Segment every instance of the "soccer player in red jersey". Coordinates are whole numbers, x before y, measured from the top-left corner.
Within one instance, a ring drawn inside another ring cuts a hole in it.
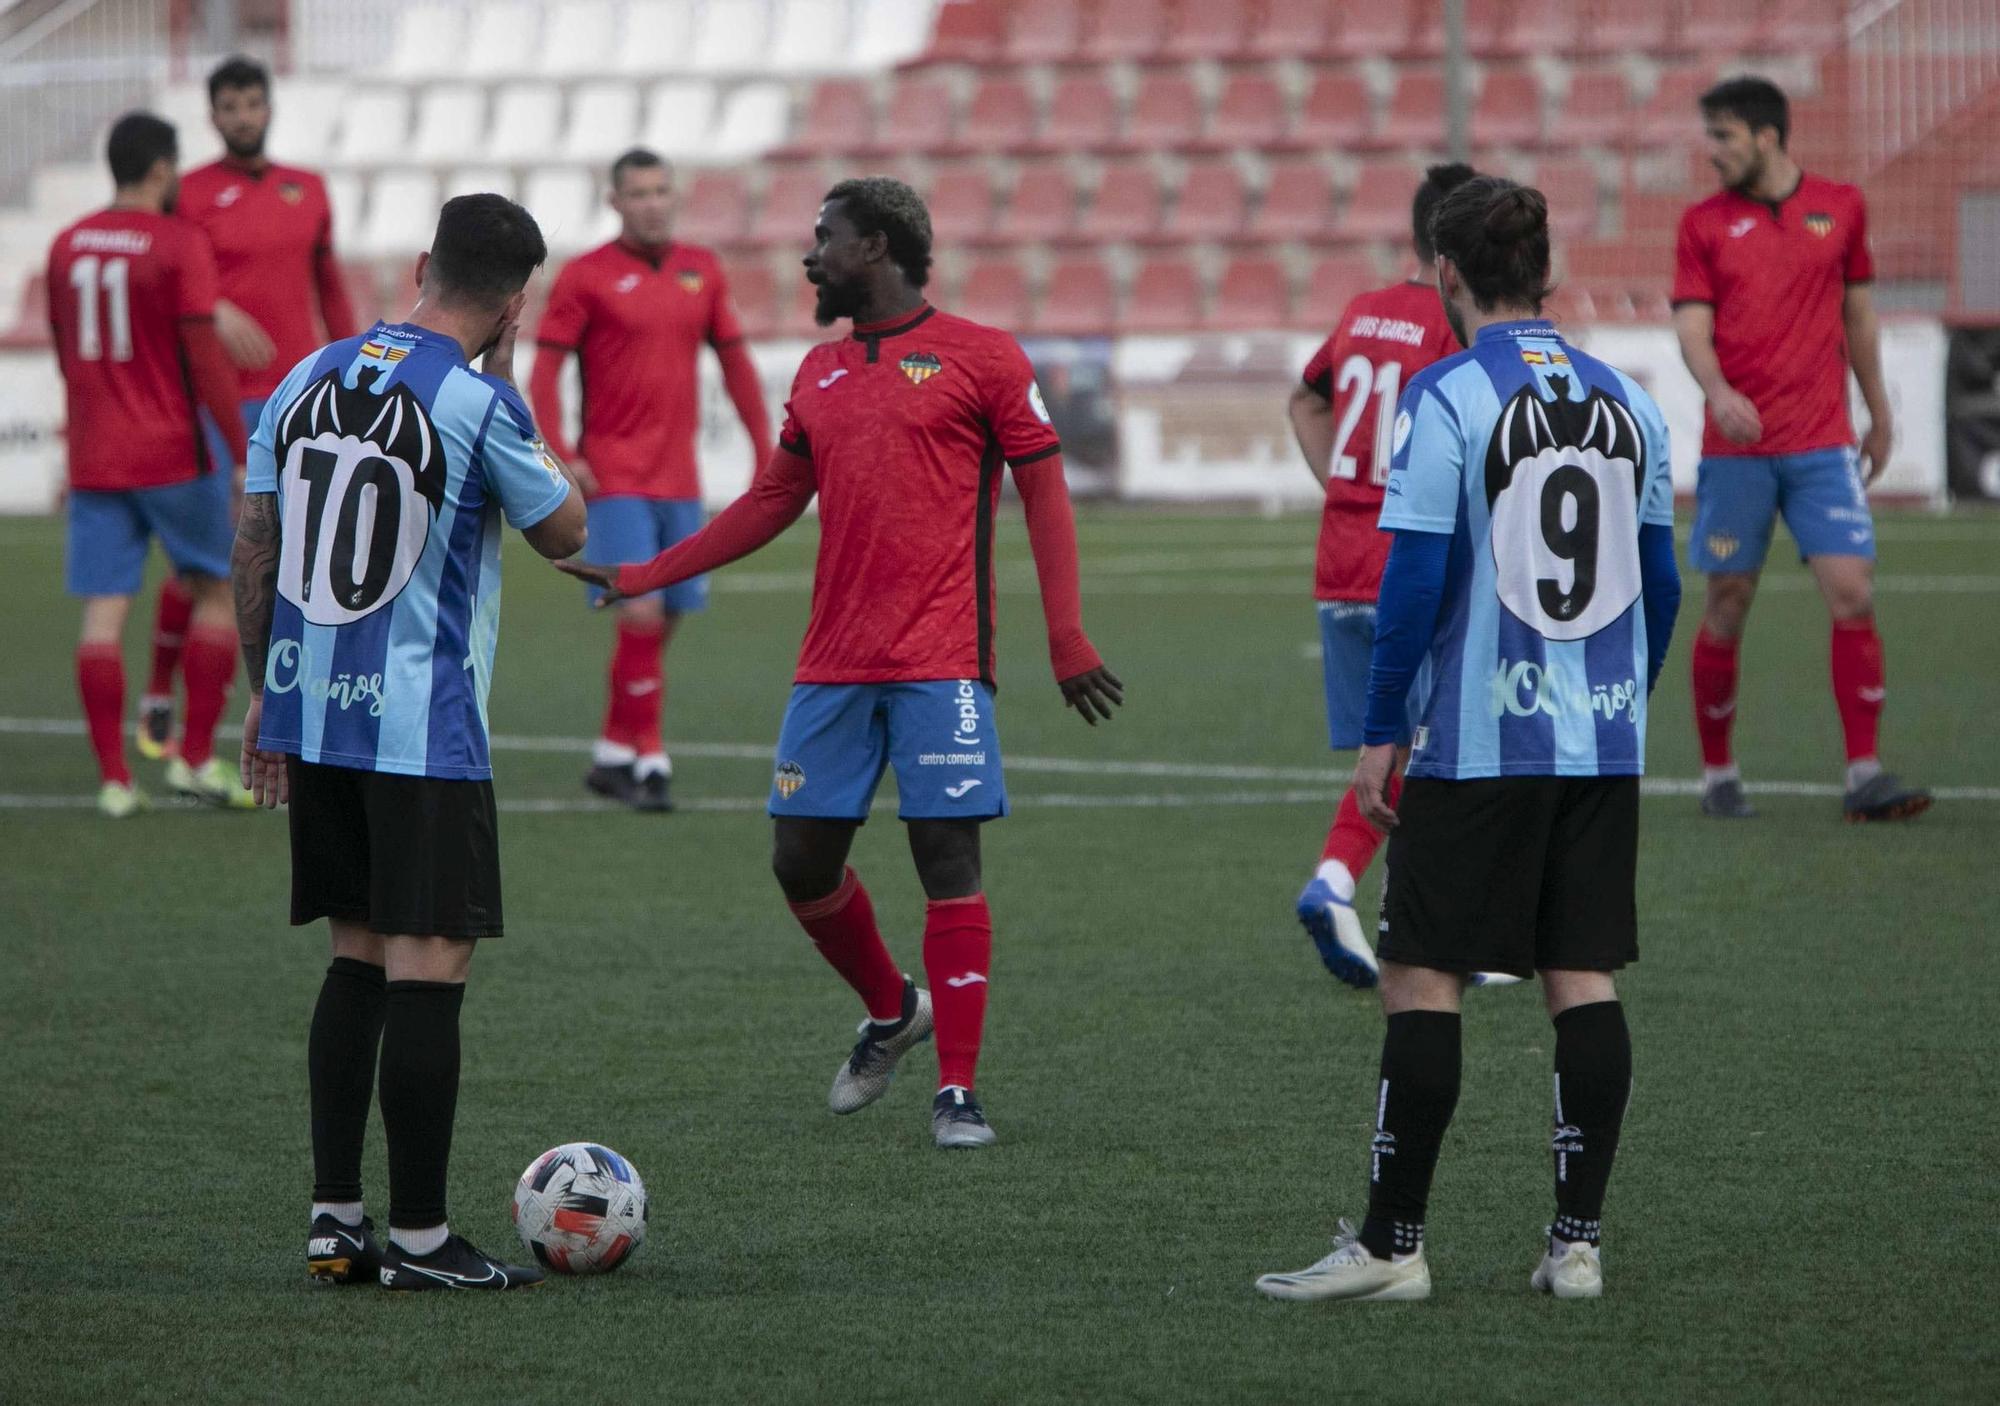
[[[322,178],[308,170],[273,163],[264,152],[272,112],[268,70],[238,56],[219,65],[208,78],[211,119],[227,155],[182,177],[177,214],[202,228],[215,255],[222,294],[216,305],[217,329],[238,372],[237,411],[246,434],[254,427],[265,401],[290,367],[323,344],[359,332],[333,249],[331,211]],[[176,576],[162,585],[153,637],[151,676],[141,700],[136,744],[142,755],[155,758],[172,754],[172,680],[179,665],[193,603],[191,590]],[[212,430],[210,438],[219,459],[224,446]]]
[[[207,241],[195,226],[171,216],[179,185],[174,127],[150,113],[130,113],[113,125],[106,152],[117,190],[112,205],[59,232],[50,248],[47,276],[55,344],[67,391],[68,495],[67,587],[84,602],[76,675],[102,782],[98,806],[118,819],[144,806],[124,759],[122,731],[125,685],[120,641],[133,595],[141,584],[149,540],[156,537],[193,594],[193,610],[184,663],[188,713],[178,769],[188,791],[216,805],[252,805],[232,766],[213,755],[213,737],[235,669],[237,642],[228,583],[232,542],[229,489],[247,448],[233,371],[215,330],[217,272]],[[230,463],[215,462],[197,416],[196,397],[222,430]]]
[[[715,350],[729,394],[751,440],[755,465],[767,461],[773,443],[761,385],[740,331],[720,262],[710,250],[671,239],[676,201],[672,169],[654,152],[634,148],[612,164],[610,203],[622,219],[619,238],[572,260],[559,273],[540,324],[530,395],[538,425],[590,493],[588,560],[601,563],[649,559],[696,532],[704,522],[695,447],[700,416],[697,360],[704,345]],[[671,764],[663,745],[664,654],[684,614],[706,607],[707,582],[697,577],[619,604],[604,720],[585,785],[643,811],[669,811]],[[566,442],[560,384],[563,362],[573,352],[579,359],[583,395],[580,444]]]
[[[1690,560],[1707,578],[1704,617],[1692,651],[1692,684],[1704,765],[1702,811],[1720,819],[1751,817],[1730,744],[1737,703],[1738,649],[1778,513],[1782,512],[1831,614],[1831,677],[1847,750],[1844,814],[1851,821],[1903,819],[1927,810],[1933,797],[1884,771],[1877,757],[1877,731],[1885,693],[1882,645],[1874,624],[1872,586],[1875,540],[1865,486],[1885,468],[1892,439],[1891,410],[1883,378],[1863,199],[1859,189],[1804,173],[1786,150],[1790,116],[1784,93],[1763,78],[1745,77],[1721,82],[1700,98],[1711,160],[1725,188],[1686,211],[1680,221],[1674,283],[1675,323],[1684,360],[1708,400]],[[1856,452],[1845,384],[1852,366],[1872,421]]]
[[[868,1015],[829,1092],[834,1113],[852,1113],[882,1095],[902,1054],[936,1033],[940,1066],[931,1127],[938,1147],[980,1147],[995,1141],[973,1089],[987,996],[992,927],[981,879],[980,823],[1008,813],[994,716],[992,531],[1004,466],[1011,466],[1025,507],[1055,673],[1066,703],[1093,724],[1122,702],[1122,689],[1082,631],[1075,533],[1057,441],[1026,356],[1009,335],[936,310],[923,300],[931,249],[931,222],[921,199],[901,181],[874,177],[840,182],[826,196],[805,265],[822,326],[850,317],[853,335],[814,347],[798,369],[777,447],[748,491],[695,536],[643,565],[558,564],[624,599],[729,563],[773,540],[819,496],[822,531],[810,621],[779,742],[773,792],[774,870],[792,910],[821,953],[861,997]],[[846,861],[883,769],[894,765],[913,858],[928,901],[923,947],[929,992],[903,975],[882,940],[868,894]]]
[[[1287,410],[1308,467],[1325,489],[1315,575],[1330,743],[1336,751],[1360,748],[1376,616],[1376,601],[1391,536],[1377,529],[1390,465],[1399,391],[1418,370],[1460,350],[1436,288],[1429,221],[1441,197],[1475,175],[1471,167],[1457,163],[1430,167],[1412,199],[1412,234],[1419,267],[1416,277],[1353,298],[1293,389]],[[1353,906],[1357,884],[1384,838],[1361,814],[1351,787],[1341,798],[1317,871],[1297,898],[1296,912],[1330,972],[1353,987],[1373,987],[1379,978],[1376,960]]]

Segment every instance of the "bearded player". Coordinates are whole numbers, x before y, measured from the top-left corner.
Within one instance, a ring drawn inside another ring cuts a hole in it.
[[[559,272],[540,326],[531,395],[538,424],[590,493],[590,560],[607,563],[650,558],[693,534],[704,522],[695,445],[700,425],[698,359],[705,345],[715,351],[727,390],[750,438],[755,465],[768,460],[772,439],[761,385],[743,340],[720,262],[710,250],[671,239],[676,199],[672,168],[652,151],[634,148],[612,163],[610,202],[622,222],[618,238],[571,261]],[[671,764],[663,743],[664,656],[685,614],[706,608],[706,578],[697,577],[619,604],[603,722],[585,785],[642,811],[669,811]],[[582,389],[582,435],[574,453],[563,435],[562,366],[570,353],[577,355]]]
[[[862,998],[867,1017],[829,1092],[834,1113],[852,1113],[883,1095],[901,1056],[936,1032],[940,1067],[931,1128],[938,1147],[983,1147],[996,1140],[973,1089],[987,994],[993,929],[981,879],[980,825],[1008,812],[995,719],[993,535],[1003,464],[1015,472],[1041,587],[1052,662],[1065,702],[1093,725],[1122,703],[1122,689],[1082,631],[1074,526],[1057,442],[1026,356],[1009,335],[933,309],[922,296],[931,265],[931,220],[920,198],[903,182],[875,177],[838,183],[824,199],[805,266],[821,326],[849,317],[853,334],[809,351],[795,378],[779,443],[748,492],[692,538],[643,565],[558,564],[606,591],[606,601],[634,597],[735,561],[776,538],[818,494],[822,532],[808,629],[779,741],[773,795],[775,875],[795,915],[821,953]],[[902,974],[882,940],[868,894],[846,860],[885,766],[894,766],[912,855],[928,901],[923,947],[929,992]]]
[[[224,144],[226,155],[183,176],[177,213],[201,228],[215,254],[221,295],[216,304],[216,328],[237,371],[239,416],[246,435],[255,427],[263,405],[289,368],[324,343],[347,338],[359,331],[333,248],[331,208],[322,178],[310,170],[276,163],[265,152],[272,110],[268,69],[246,58],[233,56],[208,75],[211,122]],[[135,746],[147,758],[169,757],[169,783],[179,790],[188,790],[187,769],[173,758],[172,689],[190,627],[191,591],[179,576],[170,576],[161,588],[155,621],[149,683],[141,699]],[[223,454],[217,426],[209,430],[216,459]]]

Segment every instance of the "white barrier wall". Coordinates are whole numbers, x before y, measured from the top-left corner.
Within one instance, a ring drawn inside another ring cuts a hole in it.
[[[1318,342],[1309,336],[1277,333],[1029,343],[1059,427],[1079,452],[1082,444],[1072,425],[1096,417],[1115,424],[1116,450],[1102,480],[1122,499],[1188,502],[1241,501],[1306,508],[1318,501],[1318,490],[1300,462],[1284,412],[1285,399]],[[1897,319],[1884,323],[1883,361],[1898,427],[1890,466],[1874,488],[1875,497],[1941,502],[1945,491],[1944,369],[1947,334],[1935,320]],[[0,513],[41,513],[54,507],[62,482],[62,386],[51,355],[44,351],[0,353]],[[1613,326],[1579,332],[1577,343],[1634,376],[1660,403],[1672,436],[1676,488],[1692,494],[1700,444],[1701,396],[1682,365],[1670,326]],[[751,476],[750,447],[711,357],[703,357],[700,453],[707,501],[720,506],[741,492]],[[806,341],[760,343],[752,348],[776,427]],[[1101,381],[1077,371],[1087,362],[1102,367]],[[530,353],[524,349],[516,372],[525,384]],[[574,376],[566,402],[575,416]],[[1854,394],[1857,424],[1866,419]]]

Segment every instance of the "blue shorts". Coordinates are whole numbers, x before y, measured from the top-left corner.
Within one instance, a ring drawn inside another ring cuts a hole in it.
[[[905,820],[954,818],[987,820],[1009,813],[991,689],[975,679],[881,684],[799,684],[794,687],[781,730],[769,810],[770,815],[865,821],[885,765],[894,765],[900,797],[899,818]]]
[[[1816,556],[1876,557],[1872,519],[1854,451],[1846,446],[1773,457],[1707,456],[1699,463],[1696,512],[1690,548],[1691,565],[1703,574],[1756,572],[1763,566],[1778,513],[1782,513],[1804,561]]]
[[[1354,601],[1322,601],[1317,604],[1321,633],[1323,674],[1330,747],[1335,750],[1352,750],[1362,747],[1377,610],[1373,603]],[[1407,728],[1399,739],[1399,745],[1409,745]]]
[[[212,466],[232,463],[232,457],[228,446],[206,410],[201,410],[200,420],[207,443]],[[240,411],[246,436],[254,434],[266,403],[265,398],[240,401]]]
[[[77,597],[136,595],[142,583],[149,541],[157,536],[175,572],[229,579],[234,536],[231,514],[231,474],[219,469],[182,483],[128,491],[73,491],[68,498],[66,589]]]
[[[644,563],[698,531],[705,523],[704,507],[698,499],[654,499],[631,496],[611,496],[592,499],[587,506],[588,537],[583,559],[594,564]],[[686,613],[704,610],[708,602],[708,579],[704,574],[652,593],[669,612]],[[601,592],[591,586],[586,590],[593,604]]]

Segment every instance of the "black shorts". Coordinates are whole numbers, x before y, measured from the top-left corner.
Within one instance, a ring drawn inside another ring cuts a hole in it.
[[[494,939],[503,933],[496,808],[491,781],[410,777],[307,762],[289,758],[289,816],[292,857],[292,923],[299,926],[325,917],[365,924],[378,934]]]
[[[1637,960],[1635,895],[1639,796],[1639,778],[1527,776],[1457,781],[1424,778],[1407,781],[1398,808],[1399,824],[1389,837],[1386,886],[1377,954],[1384,960],[1453,972],[1500,971],[1526,978],[1543,969],[1613,971]]]

